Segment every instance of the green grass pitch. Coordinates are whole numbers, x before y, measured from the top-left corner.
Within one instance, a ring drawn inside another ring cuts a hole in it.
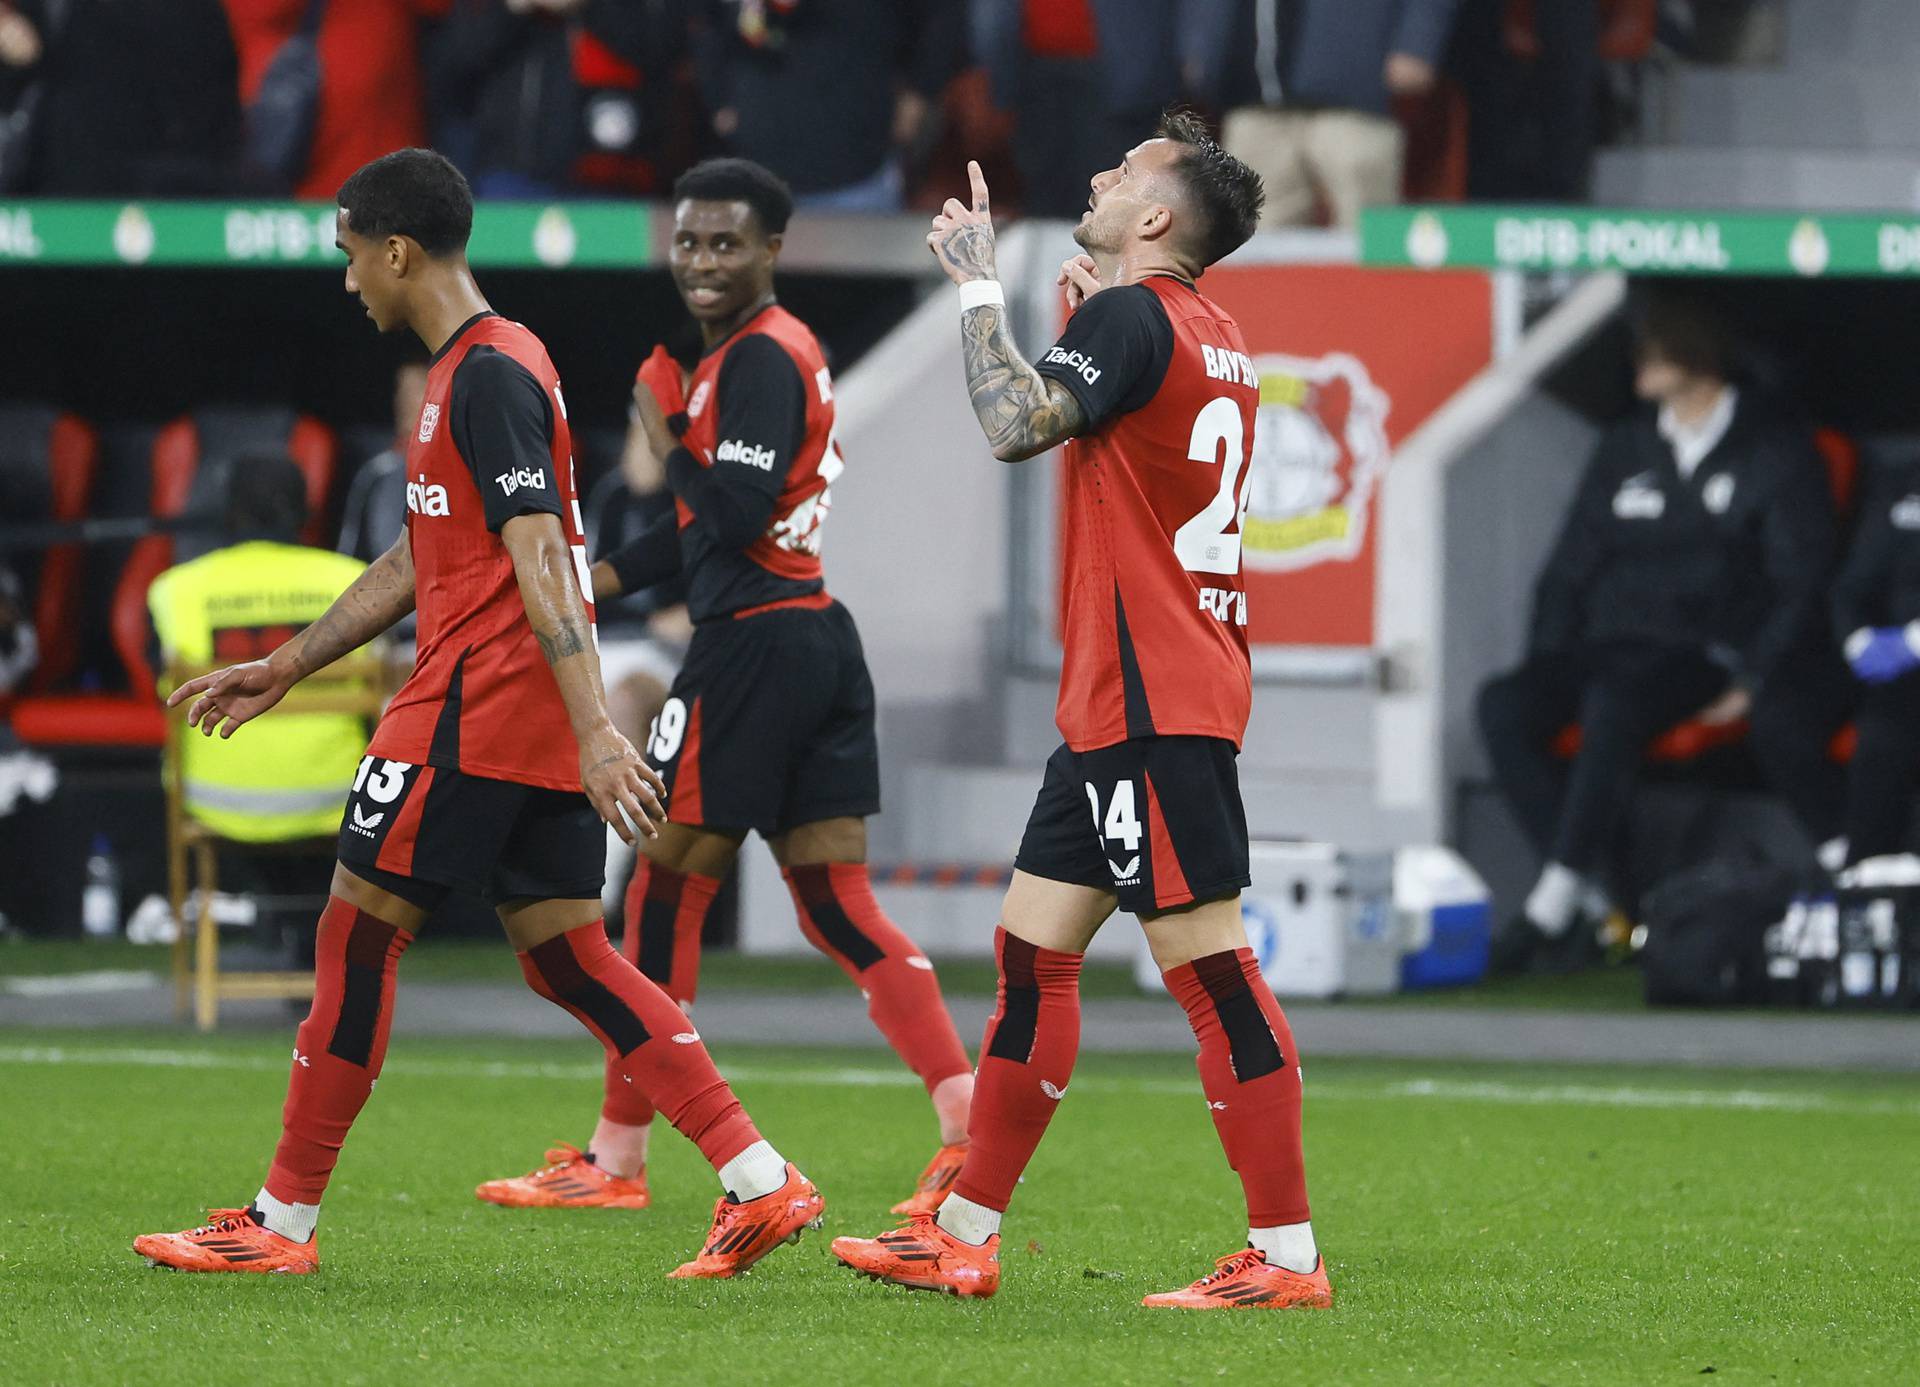
[[[1907,1079],[1345,1062],[1309,1064],[1307,1133],[1316,1225],[1337,1286],[1334,1311],[1195,1315],[1138,1309],[1140,1294],[1186,1282],[1240,1242],[1243,1212],[1186,1062],[1177,1057],[1085,1057],[1008,1222],[1001,1295],[978,1305],[880,1287],[845,1272],[827,1254],[829,1236],[879,1231],[935,1142],[922,1095],[878,1054],[718,1048],[764,1131],[815,1177],[829,1200],[828,1227],[733,1283],[668,1282],[663,1275],[699,1241],[715,1190],[690,1146],[663,1129],[653,1165],[656,1206],[644,1213],[504,1211],[474,1201],[475,1182],[529,1167],[552,1138],[585,1139],[598,1100],[598,1056],[587,1043],[401,1040],[343,1158],[321,1227],[323,1270],[311,1278],[189,1276],[151,1270],[127,1248],[135,1233],[186,1226],[207,1203],[243,1203],[257,1186],[276,1133],[289,1038],[116,1031],[57,1036],[0,1030],[0,1381],[8,1384],[715,1383],[1371,1383],[1844,1383],[1920,1381],[1920,1094]]]

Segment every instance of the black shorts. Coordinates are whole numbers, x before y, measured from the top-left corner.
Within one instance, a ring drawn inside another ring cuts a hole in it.
[[[606,848],[605,827],[583,792],[550,789],[469,775],[440,767],[411,765],[369,755],[361,762],[341,825],[338,858],[344,865],[389,890],[419,905],[432,906],[436,893],[408,890],[382,877],[476,892],[489,901],[598,898],[602,889]]]
[[[879,810],[879,777],[873,688],[856,628],[847,609],[834,601],[823,608],[796,606],[703,623],[695,631],[686,660],[650,733],[645,755],[666,782],[669,821],[730,832],[755,830],[768,837],[821,819],[870,816]]]
[[[1116,893],[1121,911],[1140,915],[1230,896],[1250,885],[1249,838],[1236,772],[1237,749],[1225,739],[1193,736],[1160,736],[1137,739],[1079,753],[1062,744],[1050,759],[1015,861],[1017,868],[1033,875]]]

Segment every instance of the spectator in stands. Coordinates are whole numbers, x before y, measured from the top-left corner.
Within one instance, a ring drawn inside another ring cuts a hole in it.
[[[1857,682],[1856,745],[1848,774],[1845,819],[1845,860],[1849,863],[1906,850],[1916,784],[1920,784],[1920,467],[1909,464],[1866,509],[1832,597],[1834,630],[1840,633],[1847,661]]]
[[[368,563],[386,551],[400,535],[406,521],[405,468],[408,447],[420,420],[428,373],[425,361],[408,360],[395,373],[393,401],[394,430],[391,447],[367,460],[353,476],[343,504],[337,551]]]
[[[69,196],[204,195],[228,191],[234,179],[240,127],[233,44],[218,0],[0,0],[0,122],[0,190]]]
[[[273,60],[288,40],[298,35],[310,14],[317,13],[320,84],[305,169],[292,179],[292,191],[297,197],[330,200],[347,177],[365,163],[395,149],[427,143],[419,44],[420,21],[444,14],[452,0],[225,0],[239,62],[239,92],[244,106],[256,101]]]
[[[684,50],[692,0],[454,0],[454,7],[428,48],[437,142],[466,169],[477,196],[548,198],[574,185],[639,195],[652,191],[671,121],[671,69]]]
[[[1635,389],[1650,405],[1608,431],[1595,451],[1537,587],[1528,652],[1524,664],[1481,689],[1478,719],[1496,780],[1545,863],[1521,914],[1496,940],[1496,966],[1573,966],[1593,947],[1592,930],[1577,928],[1609,913],[1602,871],[1649,742],[1682,719],[1723,726],[1748,717],[1756,694],[1817,628],[1835,544],[1833,504],[1810,434],[1749,390],[1733,385],[1730,342],[1711,314],[1679,298],[1650,303],[1638,328]],[[1775,743],[1756,729],[1755,749],[1776,784],[1792,798],[1806,772],[1807,737]],[[1557,736],[1574,722],[1582,729],[1579,750],[1568,766],[1553,751]]]
[[[707,0],[704,22],[694,37],[700,89],[710,106],[713,130],[730,152],[765,164],[790,184],[802,209],[888,213],[903,207],[907,165],[932,131],[933,112],[947,83],[962,67],[966,51],[964,0]]]
[[[1011,146],[1024,189],[1023,208],[1031,215],[1077,220],[1086,207],[1091,176],[1111,165],[1114,150],[1130,147],[1151,131],[1161,110],[1183,99],[1182,48],[1197,31],[1184,21],[1195,0],[973,0],[972,19],[975,52],[988,73],[992,102],[1013,116],[1017,132]]]
[[[1588,195],[1602,81],[1600,0],[1534,0],[1522,11],[1525,53],[1515,52],[1516,8],[1509,0],[1462,0],[1449,64],[1465,88],[1470,114],[1468,125],[1468,195],[1475,199],[1584,200]]]
[[[1261,175],[1268,193],[1261,225],[1272,227],[1312,223],[1323,203],[1334,225],[1353,226],[1362,207],[1399,201],[1404,161],[1404,137],[1391,109],[1394,97],[1424,95],[1434,89],[1458,0],[1201,0],[1202,22],[1208,37],[1199,85],[1228,109],[1222,143]]]

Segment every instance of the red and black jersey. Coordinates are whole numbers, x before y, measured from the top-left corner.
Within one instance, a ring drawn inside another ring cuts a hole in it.
[[[820,535],[831,504],[830,486],[845,466],[833,434],[835,417],[830,374],[813,332],[787,311],[772,303],[702,357],[687,383],[686,427],[666,466],[668,484],[676,496],[677,554],[663,529],[654,529],[608,557],[627,592],[682,572],[687,582],[689,613],[697,623],[824,592]]]
[[[1251,683],[1245,594],[1240,567],[1240,523],[1247,497],[1247,466],[1258,400],[1257,375],[1236,322],[1189,284],[1168,275],[1098,292],[1075,313],[1058,343],[1043,355],[1036,369],[1066,387],[1085,409],[1090,427],[1066,445],[1064,467],[1064,659],[1056,722],[1069,746],[1077,752],[1152,735],[1200,735],[1242,742],[1250,711]]]
[[[479,776],[562,790],[579,790],[578,751],[560,692],[534,636],[500,529],[518,514],[549,513],[560,518],[590,622],[593,612],[569,431],[560,383],[543,346],[527,328],[487,312],[467,322],[431,359],[420,420],[407,449],[407,525],[416,578],[418,627],[415,669],[382,716],[370,748],[371,754],[404,764],[428,764]]]

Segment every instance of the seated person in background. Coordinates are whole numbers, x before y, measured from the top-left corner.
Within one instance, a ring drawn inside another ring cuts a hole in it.
[[[296,464],[281,456],[255,456],[236,459],[227,493],[226,545],[162,572],[148,591],[148,603],[165,668],[174,663],[199,672],[214,665],[262,658],[322,614],[365,569],[358,560],[295,541],[307,517],[305,482]],[[185,735],[180,746],[183,801],[187,813],[224,838],[253,843],[334,838],[368,738],[364,722],[352,714],[281,711],[262,719],[243,740]],[[281,894],[324,893],[327,869],[310,860],[296,860],[294,879],[269,883]],[[163,676],[161,694],[172,685]]]
[[[1833,501],[1809,431],[1730,381],[1730,344],[1718,324],[1700,307],[1675,298],[1651,301],[1637,327],[1635,392],[1650,404],[1605,433],[1584,475],[1559,538],[1538,581],[1527,659],[1480,690],[1478,719],[1498,785],[1545,863],[1521,915],[1495,939],[1495,969],[1575,966],[1595,948],[1591,923],[1611,912],[1601,873],[1649,742],[1677,722],[1732,723],[1749,717],[1758,691],[1816,626],[1835,545]],[[1780,747],[1756,725],[1755,748],[1774,782],[1790,792],[1807,737]],[[1552,745],[1564,726],[1578,722],[1583,741],[1570,766],[1555,756]]]
[[[618,576],[605,558],[643,535],[652,524],[673,510],[676,501],[666,482],[664,465],[654,456],[636,411],[632,410],[620,460],[620,482],[591,518],[593,551],[603,557],[591,569],[602,673],[609,713],[617,728],[636,746],[646,747],[694,631],[686,606],[686,582],[680,577],[623,596]],[[642,388],[651,373],[683,393],[688,372],[683,360],[698,360],[699,342],[689,336],[677,357],[658,347],[639,372],[635,390]],[[635,862],[635,850],[609,829],[607,870],[603,894],[610,915],[620,906]]]
[[[26,606],[20,582],[12,570],[0,563],[0,701],[22,687],[38,662],[37,632]],[[0,745],[11,734],[0,724]]]
[[[391,447],[366,461],[354,474],[343,504],[337,551],[369,563],[387,550],[403,530],[407,513],[405,463],[408,441],[420,423],[428,370],[424,360],[409,360],[400,365],[395,374],[393,402],[394,432]]]
[[[1845,825],[1847,863],[1906,850],[1915,784],[1920,780],[1920,466],[1912,466],[1863,513],[1853,545],[1833,592],[1833,625],[1858,685],[1856,722],[1857,742],[1847,781]]]
[[[617,576],[603,558],[591,569],[597,616],[602,629],[602,670],[611,712],[619,728],[640,746],[666,697],[693,630],[685,605],[686,583],[678,577],[642,591],[622,595]],[[606,557],[638,537],[676,505],[662,465],[653,455],[637,415],[630,419],[619,462],[624,490],[601,508],[593,538],[595,552]],[[640,371],[636,391],[652,373],[677,377],[682,389],[689,373],[682,361],[659,347]]]

